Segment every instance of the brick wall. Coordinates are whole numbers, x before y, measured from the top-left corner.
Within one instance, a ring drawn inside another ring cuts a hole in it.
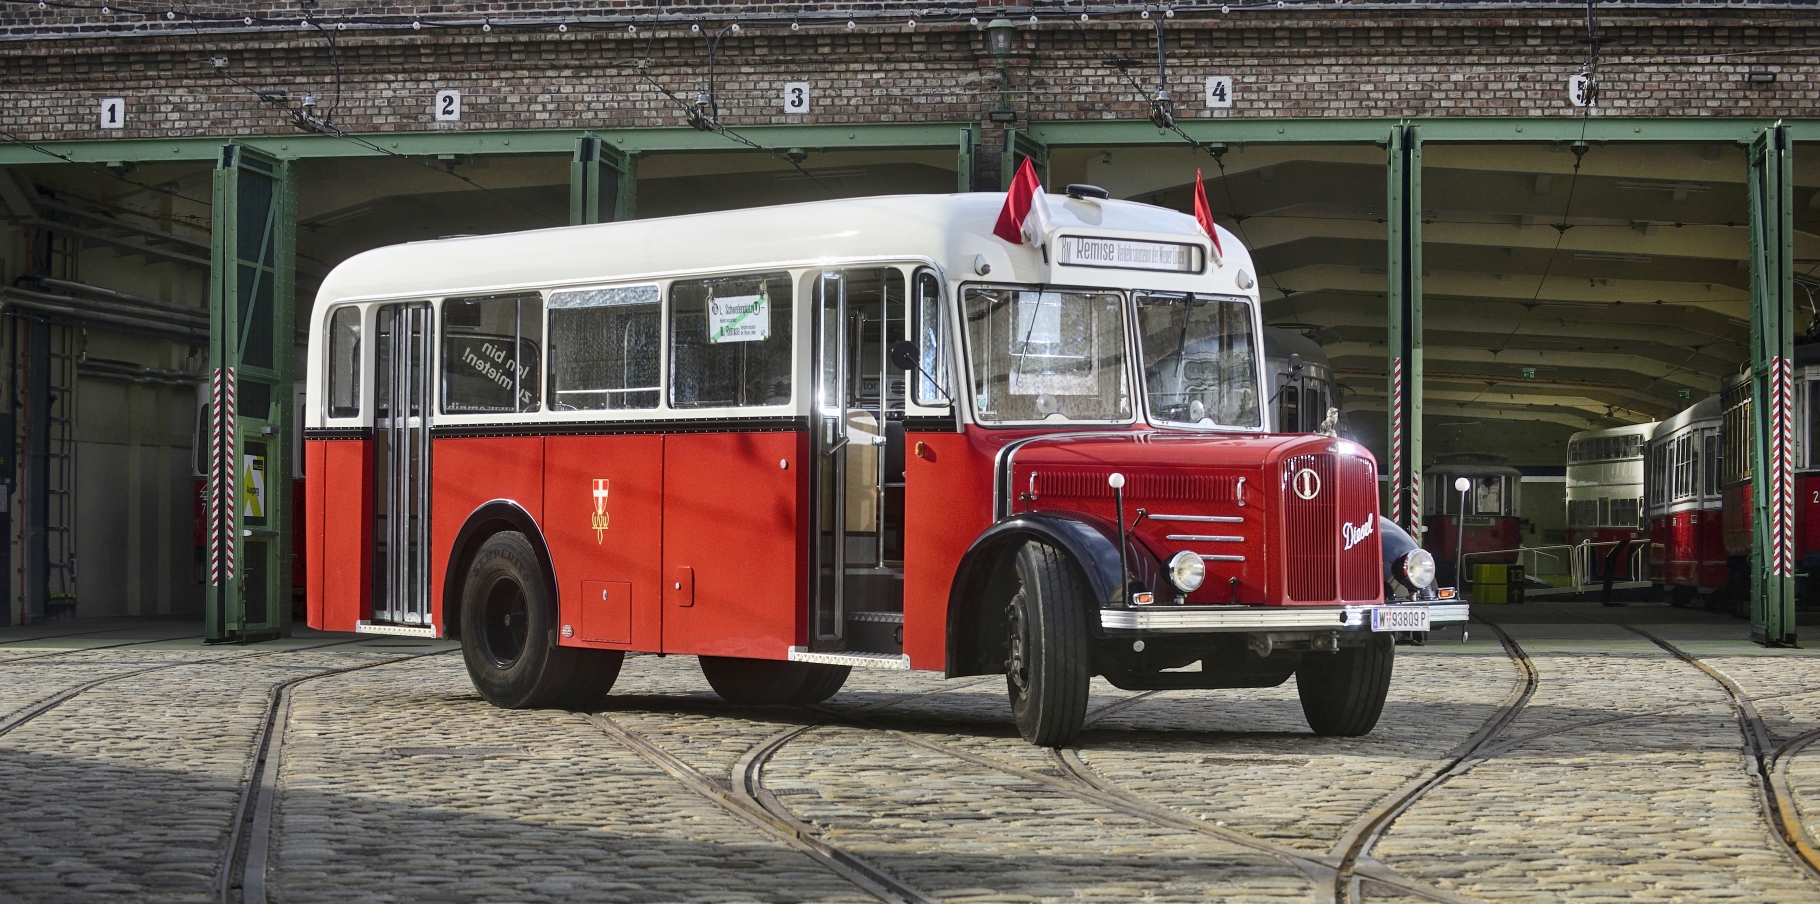
[[[503,16],[496,28],[374,28],[371,14],[346,29],[330,27],[336,51],[316,28],[198,33],[174,22],[141,36],[33,37],[68,12],[6,7],[0,39],[0,128],[36,140],[273,134],[292,132],[283,109],[256,96],[263,89],[319,94],[326,110],[340,74],[339,125],[351,131],[646,127],[684,125],[681,108],[663,89],[687,99],[707,84],[707,39],[684,26],[588,28],[514,27],[525,15],[556,16],[545,3],[485,6]],[[1166,22],[1170,80],[1182,117],[1321,117],[1570,114],[1564,84],[1586,58],[1584,21],[1566,13],[1507,15],[1437,11],[1402,17],[1378,9],[1323,12],[1295,9],[1180,15]],[[980,120],[999,100],[998,73],[982,32],[962,22],[857,26],[753,24],[723,38],[715,67],[718,104],[726,124]],[[1809,117],[1819,109],[1820,19],[1793,11],[1755,10],[1734,15],[1613,17],[1601,20],[1602,115]],[[1024,20],[1009,68],[1012,106],[1029,120],[1141,118],[1156,74],[1153,24],[1128,14],[1121,18]],[[784,81],[810,81],[816,91],[810,115],[785,116],[779,98]],[[1201,85],[1212,73],[1234,76],[1236,101],[1230,110],[1206,110]],[[429,107],[438,87],[463,90],[463,122],[435,124]],[[97,122],[98,101],[114,95],[127,98],[127,129],[102,131]],[[1777,73],[1774,84],[1749,84],[1743,75],[1754,68]],[[1128,78],[1109,61],[1131,59]]]

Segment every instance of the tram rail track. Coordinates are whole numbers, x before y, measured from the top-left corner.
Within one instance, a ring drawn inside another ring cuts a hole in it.
[[[149,640],[133,641],[95,646],[52,651],[0,660],[0,665],[92,652],[136,646],[170,642],[203,637],[199,633]]]
[[[459,651],[448,649],[415,654],[401,654],[392,659],[321,671],[281,681],[269,688],[267,701],[234,814],[234,820],[218,871],[216,886],[218,904],[237,904],[232,891],[239,889],[238,904],[267,904],[267,886],[278,776],[281,767],[294,690],[308,682]]]
[[[1820,729],[1809,730],[1777,746],[1756,706],[1756,700],[1726,674],[1657,634],[1636,626],[1609,621],[1549,606],[1552,611],[1598,624],[1620,628],[1642,637],[1680,661],[1696,669],[1714,682],[1725,694],[1734,714],[1757,792],[1761,811],[1770,833],[1782,843],[1786,851],[1812,879],[1820,880],[1820,847],[1802,822],[1787,771],[1788,763],[1794,755],[1820,737]],[[1797,696],[1800,692],[1761,698],[1766,700]]]

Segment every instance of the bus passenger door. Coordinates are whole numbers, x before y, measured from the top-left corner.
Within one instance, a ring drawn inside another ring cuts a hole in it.
[[[423,303],[383,305],[378,309],[375,351],[375,397],[373,475],[373,623],[429,627],[430,428],[433,330],[430,305]]]
[[[812,650],[901,653],[903,563],[902,548],[903,376],[886,365],[885,345],[903,332],[903,276],[895,269],[824,271],[816,282],[816,373],[812,487],[815,531],[808,640]]]

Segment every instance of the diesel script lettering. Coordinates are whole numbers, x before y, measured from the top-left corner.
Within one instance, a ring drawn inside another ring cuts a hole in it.
[[[1344,549],[1349,550],[1371,535],[1375,529],[1372,521],[1368,519],[1356,526],[1350,522],[1343,523],[1342,534],[1345,541]]]

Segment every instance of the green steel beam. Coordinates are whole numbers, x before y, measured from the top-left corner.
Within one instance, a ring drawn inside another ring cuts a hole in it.
[[[1792,145],[1787,128],[1773,127],[1752,144],[1750,152],[1751,254],[1751,494],[1750,515],[1753,544],[1750,564],[1752,639],[1767,646],[1793,645],[1796,640],[1793,479],[1793,396],[1792,377],[1794,322],[1793,245],[1795,200]]]
[[[1388,367],[1389,381],[1388,442],[1390,457],[1390,518],[1419,539],[1422,519],[1421,502],[1423,356],[1422,295],[1421,145],[1427,135],[1414,126],[1396,125],[1387,131],[1387,205],[1388,253],[1387,276]]]
[[[1750,142],[1775,123],[1771,120],[1697,117],[1604,117],[1583,121],[1575,116],[1538,117],[1183,120],[1181,126],[1198,140],[1219,143],[1356,143],[1385,144],[1388,124],[1420,124],[1424,142],[1551,142],[1580,140],[1583,127],[1587,141]],[[363,134],[358,142],[321,134],[291,134],[238,138],[240,144],[280,158],[372,157],[392,153],[415,156],[454,154],[571,154],[579,137],[591,134],[628,153],[738,151],[744,147],[726,136],[684,128],[610,130],[593,129],[430,131]],[[952,147],[956,128],[973,128],[970,122],[825,125],[762,125],[734,129],[738,134],[766,147],[857,148]],[[85,163],[213,162],[223,139],[199,138],[53,141],[36,142],[40,147]],[[1027,137],[1049,147],[1179,144],[1182,139],[1143,120],[1097,120],[1035,123]],[[58,162],[58,158],[21,143],[0,143],[0,166]],[[1786,121],[1793,140],[1820,140],[1820,118]]]
[[[747,151],[751,149],[725,136],[686,128],[669,129],[405,132],[358,135],[359,142],[317,133],[239,138],[236,143],[282,159],[441,155],[572,154],[579,137],[596,135],[607,145],[627,153]],[[968,123],[882,124],[757,126],[733,129],[739,135],[765,147],[802,147],[823,150],[854,148],[952,147],[956,128],[966,128]],[[82,163],[211,162],[217,158],[222,138],[178,138],[33,142],[44,149]],[[17,142],[0,142],[0,165],[21,165],[59,162],[59,158]]]
[[[1006,145],[1001,157],[1000,189],[1008,189],[1023,159],[1031,160],[1041,185],[1048,185],[1048,148],[1041,140],[1010,128],[1005,131]]]
[[[634,204],[631,195],[634,180],[633,155],[616,149],[597,136],[585,135],[576,140],[571,166],[570,203],[570,226],[608,221],[631,219]]]
[[[966,128],[960,131],[958,140],[957,171],[957,192],[965,193],[973,191],[973,176],[975,164],[976,147],[972,129]]]
[[[1773,120],[1680,117],[1668,118],[1614,117],[1587,120],[1565,117],[1526,117],[1363,119],[1258,119],[1178,120],[1183,130],[1198,141],[1214,143],[1326,143],[1385,144],[1388,124],[1420,125],[1423,142],[1552,142],[1581,140],[1583,127],[1588,142],[1611,141],[1749,142],[1773,124]],[[1143,120],[1040,122],[1030,126],[1030,135],[1050,146],[1162,145],[1185,144],[1180,137]],[[1820,138],[1820,120],[1804,120],[1798,125]]]

